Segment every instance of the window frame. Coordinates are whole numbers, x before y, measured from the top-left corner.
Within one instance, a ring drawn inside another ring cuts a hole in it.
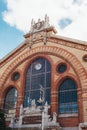
[[[58,97],[58,109],[59,117],[64,116],[66,115],[67,117],[67,115],[70,116],[76,115],[77,117],[78,113],[78,104],[77,89],[77,85],[75,81],[76,80],[71,79],[73,78],[67,77],[69,78],[64,79],[59,86]],[[73,85],[71,86],[76,85],[74,87],[76,88],[71,88],[71,90],[69,90],[67,87],[67,90],[62,90],[61,92],[61,87],[65,87],[62,85],[64,85],[64,81],[65,83],[68,79],[71,80],[71,84],[73,81]],[[70,99],[68,96],[68,99],[67,98],[65,95],[67,95],[64,93],[67,93],[68,91],[68,95],[71,95]],[[74,93],[73,92],[74,95],[69,94],[70,91],[72,94],[72,90]],[[63,97],[63,99],[59,99],[62,97]],[[74,100],[74,96],[75,94],[75,98]],[[64,101],[60,101],[62,100],[66,100]],[[71,98],[72,100],[70,103]],[[65,112],[64,110],[65,107]],[[65,101],[67,100],[69,101]],[[64,108],[63,106],[64,104]]]
[[[15,110],[16,109],[16,105],[18,97],[18,93],[17,89],[13,86],[10,86],[10,88],[8,88],[7,93],[5,95],[4,102],[4,106],[3,106],[6,113],[9,113],[9,110]],[[15,93],[14,91],[15,89]],[[8,105],[7,106],[7,104],[8,104]]]
[[[23,106],[26,107],[28,106],[28,102],[27,101],[25,101],[29,99],[30,101],[33,100],[31,96],[31,93],[37,91],[39,95],[39,97],[37,97],[37,101],[39,99],[40,95],[40,86],[41,84],[44,89],[45,93],[45,102],[47,98],[47,100],[50,100],[50,93],[48,98],[46,94],[47,92],[51,90],[51,66],[50,62],[46,59],[41,57],[34,59],[28,67],[26,72],[25,79],[25,84],[24,97],[24,101]],[[33,80],[33,77],[35,81],[36,80],[37,84],[36,82],[37,88],[33,88],[35,83]],[[38,66],[35,65],[40,64],[42,65],[40,66],[37,67],[39,68],[35,68]],[[42,84],[42,81],[39,81],[43,78],[44,80]],[[36,105],[39,106],[40,104],[36,102]],[[48,85],[47,79],[49,80],[49,84]],[[50,106],[50,101],[48,103]],[[39,76],[39,80],[38,78]],[[38,79],[38,83],[37,81]],[[30,73],[32,74],[29,74]],[[31,103],[30,104],[31,106]]]

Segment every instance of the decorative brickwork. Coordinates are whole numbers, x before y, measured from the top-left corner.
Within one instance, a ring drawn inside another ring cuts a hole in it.
[[[86,64],[87,58],[87,53],[86,55],[87,49],[87,43],[77,40],[67,38],[55,35],[56,31],[54,27],[49,25],[49,17],[45,14],[45,19],[41,21],[39,18],[37,23],[33,19],[31,22],[31,27],[29,32],[25,36],[24,34],[25,40],[23,44],[22,44],[0,61],[0,108],[3,109],[6,94],[11,87],[13,87],[17,90],[17,94],[16,99],[17,97],[17,102],[15,102],[16,109],[15,113],[14,113],[18,121],[18,116],[22,114],[22,110],[24,101],[24,94],[26,81],[25,79],[28,67],[35,59],[39,58],[43,58],[47,59],[50,63],[51,69],[51,93],[50,95],[51,103],[49,107],[49,111],[48,112],[52,118],[52,122],[53,120],[53,113],[57,114],[56,115],[56,121],[60,122],[61,127],[77,127],[81,125],[82,123],[87,122],[87,70]],[[69,113],[60,113],[59,100],[59,94],[60,90],[59,88],[62,82],[69,78],[74,81],[75,81],[76,85],[75,89],[77,94],[76,100],[77,106],[76,110],[78,111],[71,112],[73,111],[69,111]],[[36,120],[37,124],[41,122],[42,118],[40,117],[42,116],[31,118],[26,115],[23,119],[23,124],[33,124]],[[58,130],[62,128],[58,127],[53,126],[53,127],[46,128],[45,130],[50,130],[48,129],[54,130]],[[39,128],[29,128],[27,129],[33,130]],[[85,124],[85,127],[81,129],[87,129]],[[10,124],[9,120],[7,123]],[[61,70],[61,66],[62,64],[62,68]]]
[[[79,112],[79,120],[78,117],[73,118],[70,118],[71,122],[73,121],[72,126],[77,126],[78,122],[82,122],[83,118],[83,115],[82,110],[83,112],[82,104],[81,99],[82,101],[82,94],[80,93],[85,92],[87,91],[83,89],[86,88],[87,84],[87,75],[84,68],[80,62],[74,55],[67,51],[61,48],[57,47],[48,46],[46,45],[47,46],[42,46],[34,48],[35,49],[30,49],[23,53],[19,56],[7,67],[2,76],[0,80],[1,95],[1,98],[4,97],[4,93],[5,95],[7,88],[8,90],[7,86],[3,85],[5,84],[6,80],[14,69],[20,65],[25,62],[26,62],[26,66],[23,68],[26,68],[31,61],[32,60],[37,57],[42,56],[45,58],[52,56],[59,57],[61,59],[62,59],[72,67],[76,75],[77,78],[78,76],[78,80],[76,79],[78,86],[78,96]],[[57,92],[58,88],[54,89],[54,84],[57,88],[57,85],[60,79],[56,80],[56,82],[54,82],[54,75],[55,71],[53,70],[51,79],[52,79],[51,97],[51,112],[52,114],[55,110],[57,112],[58,101],[57,100],[58,97]],[[20,89],[20,87],[16,85],[16,87],[18,91],[19,94],[18,99],[17,105],[18,109],[17,110],[17,115],[19,112],[19,108],[21,104],[22,103],[23,103],[23,88]],[[58,119],[59,122],[60,120],[61,125],[68,126],[69,126],[69,118],[66,118],[65,120],[62,118]],[[63,76],[69,76],[75,79],[76,78],[72,75],[68,74],[68,72],[67,71],[67,75],[66,74]],[[54,68],[54,64],[52,60],[51,63],[52,68]],[[23,84],[22,88],[24,86]],[[64,121],[66,120],[66,122]],[[15,86],[15,83],[14,84]],[[3,87],[4,86],[4,89]],[[64,123],[65,122],[65,125]]]
[[[85,45],[84,42],[82,43],[79,42],[81,41],[77,41],[77,42],[72,40],[70,43],[68,38],[63,40],[62,41],[62,37],[57,38],[52,36],[51,39],[49,36],[48,40],[49,42],[53,42],[64,46],[64,45],[69,47],[74,48],[81,50],[87,51],[87,46],[85,41]],[[78,45],[78,43],[79,43],[79,44]]]
[[[81,82],[81,86],[85,86],[83,87],[84,89],[87,85],[87,76],[85,71],[79,60],[73,55],[65,50],[61,48],[55,47],[45,46],[41,46],[43,47],[39,47],[29,50],[25,53],[21,55],[12,62],[7,68],[4,72],[0,80],[0,87],[1,89],[3,85],[6,80],[6,79],[13,69],[20,64],[25,60],[28,58],[33,57],[33,56],[38,54],[41,55],[39,54],[43,54],[46,55],[44,54],[52,55],[63,58],[64,59],[72,66],[76,73],[79,78],[80,82]]]

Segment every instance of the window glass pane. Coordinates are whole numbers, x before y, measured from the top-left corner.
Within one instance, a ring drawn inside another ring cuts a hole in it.
[[[46,85],[48,89],[51,85],[51,81],[50,83],[51,77],[50,73],[47,73],[46,76]]]
[[[49,72],[51,71],[51,67],[49,62],[47,60],[46,63],[46,71]]]
[[[32,74],[35,74],[45,72],[45,60],[40,58],[32,62]]]
[[[59,108],[59,112],[60,114],[64,114],[77,113],[78,111],[78,107],[77,103],[69,103],[71,104],[67,103],[65,104],[60,104]]]
[[[45,75],[43,74],[41,74],[39,75],[35,76],[37,75],[32,76],[31,89],[39,89],[40,88],[40,84],[42,84],[43,87],[45,84],[44,85],[45,81]]]
[[[57,70],[59,73],[62,73],[66,71],[67,69],[67,68],[66,64],[62,63],[63,64],[58,65]]]
[[[48,91],[47,88],[50,88],[50,82],[51,78],[50,79],[51,75],[51,68],[50,64],[47,60],[42,58],[39,58],[35,60],[29,65],[26,75],[25,91],[26,93],[25,92],[24,107],[28,106],[26,105],[27,103],[26,98],[27,92],[29,96],[29,97],[31,100],[35,99],[37,105],[41,105],[36,101],[39,99],[40,95],[40,87],[42,86],[44,88],[45,94],[45,99],[46,97],[45,101],[46,99],[48,103],[49,102],[50,105],[50,89]],[[48,95],[49,93],[49,97]]]
[[[11,87],[8,91],[5,97],[4,106],[5,112],[8,113],[10,109],[14,109],[16,107],[17,97],[17,90],[15,88]]]
[[[69,78],[68,78],[62,82],[61,85],[61,89],[60,87],[61,91],[64,90],[62,91],[66,90],[71,89],[76,89],[76,83],[72,80]]]
[[[46,97],[45,102],[46,100],[49,105],[50,103],[50,89],[47,89],[46,92]]]
[[[35,99],[35,102],[37,106],[40,95],[40,91],[38,90],[36,91],[31,91],[30,94],[30,99],[33,100]]]
[[[62,114],[67,113],[77,113],[78,112],[77,97],[77,86],[74,80],[73,80],[69,78],[65,79],[60,85],[59,92],[59,113],[61,114],[64,113]]]
[[[19,72],[15,72],[12,76],[12,80],[17,81],[20,77],[20,73]]]
[[[29,93],[27,92],[25,93],[24,102],[25,100],[24,105],[26,107],[28,107],[29,103],[28,105]]]

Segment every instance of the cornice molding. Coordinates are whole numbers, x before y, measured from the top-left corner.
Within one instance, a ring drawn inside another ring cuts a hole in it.
[[[86,44],[76,43],[78,42],[69,41],[65,39],[66,40],[62,39],[61,39],[57,37],[49,37],[47,40],[47,41],[55,43],[66,46],[77,49],[85,51],[87,51],[87,45]]]

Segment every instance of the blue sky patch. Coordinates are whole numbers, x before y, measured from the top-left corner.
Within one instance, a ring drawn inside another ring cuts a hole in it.
[[[79,4],[81,1],[82,0],[73,0],[73,4]]]
[[[58,24],[59,24],[60,28],[63,29],[67,26],[72,23],[72,20],[68,18],[64,18],[60,20]]]
[[[24,33],[14,27],[12,27],[3,20],[3,15],[2,14],[4,10],[5,12],[6,8],[6,4],[2,1],[4,0],[0,0],[0,50],[1,48],[0,53],[0,59],[10,52],[11,51],[16,47],[22,42],[24,41],[23,34],[24,36]]]

